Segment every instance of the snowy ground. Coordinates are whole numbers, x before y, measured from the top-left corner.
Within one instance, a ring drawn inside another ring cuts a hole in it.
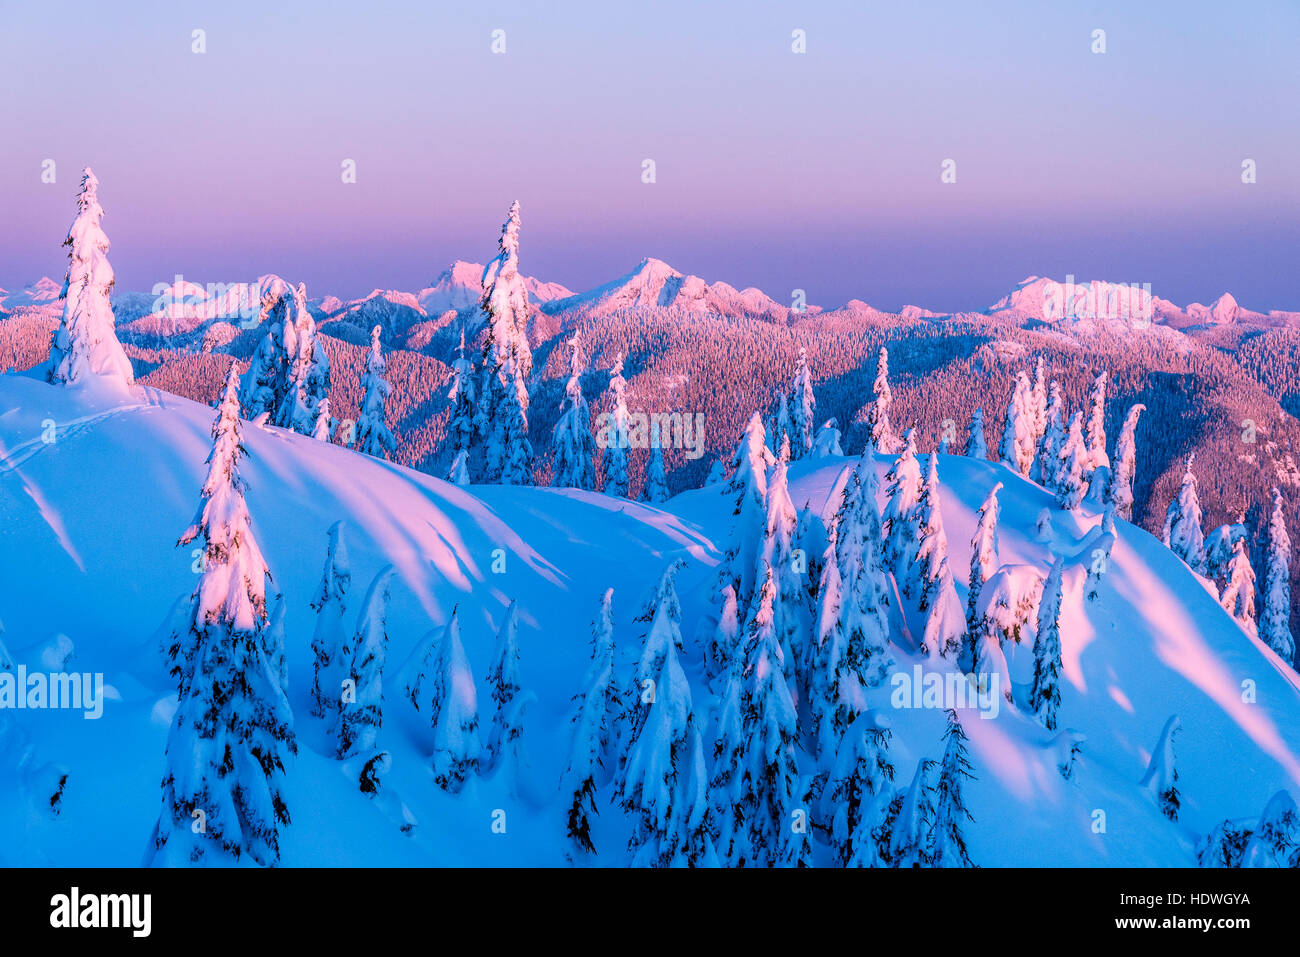
[[[562,864],[566,797],[557,789],[569,741],[570,698],[581,690],[599,595],[613,586],[620,664],[638,654],[642,627],[632,621],[644,591],[673,557],[690,562],[679,578],[689,675],[698,710],[712,703],[692,640],[698,622],[715,613],[711,583],[730,512],[717,487],[684,493],[660,509],[575,491],[456,486],[284,431],[245,425],[243,467],[254,530],[285,602],[290,681],[301,746],[286,775],[292,824],[282,839],[284,865]],[[1047,570],[1053,553],[1066,556],[1061,724],[1087,736],[1075,778],[1062,780],[1050,732],[1008,706],[990,721],[970,712],[965,722],[977,779],[968,786],[970,856],[980,865],[1193,865],[1195,844],[1223,818],[1254,818],[1280,787],[1300,795],[1300,680],[1261,644],[1245,635],[1179,560],[1146,533],[1124,522],[1098,600],[1083,601],[1087,535],[1100,518],[1085,509],[1078,522],[1053,507],[1048,493],[991,463],[941,457],[944,519],[962,601],[975,510],[995,481],[1003,481],[1000,562]],[[208,448],[212,410],[153,389],[138,389],[130,400],[95,399],[17,376],[0,376],[0,617],[7,627],[2,640],[17,661],[35,669],[60,634],[73,642],[72,671],[102,672],[113,690],[100,721],[70,711],[0,712],[0,858],[7,864],[130,865],[140,863],[159,810],[165,740],[176,697],[157,660],[157,633],[195,581],[190,550],[173,544],[192,519]],[[485,681],[497,627],[511,598],[520,602],[521,675],[538,699],[524,724],[532,768],[528,792],[514,800],[501,780],[473,780],[453,798],[432,784],[420,719],[399,695],[395,674],[420,639],[459,604],[462,640],[479,684],[480,718],[491,719]],[[320,579],[329,525],[342,518],[353,572],[349,622],[376,571],[394,563],[383,745],[394,755],[386,803],[365,797],[339,762],[326,758],[307,715],[313,613],[308,604]],[[910,781],[917,759],[942,757],[943,711],[893,709],[888,684],[875,693],[895,726],[891,753],[900,783]],[[1178,825],[1165,820],[1140,782],[1166,720],[1182,718],[1176,757],[1184,808]],[[792,499],[820,510],[847,460],[833,459],[792,467]],[[602,802],[594,836],[602,865],[627,863],[624,815]],[[58,767],[69,773],[61,814],[50,815],[42,797]],[[1015,682],[1031,678],[1031,634],[1009,657]],[[1055,532],[1048,542],[1038,540],[1034,523],[1042,508],[1052,508]],[[920,661],[906,646],[894,648],[901,671]],[[401,833],[402,803],[419,824],[410,835]],[[507,812],[504,835],[491,827],[497,809]],[[494,573],[495,549],[504,549],[505,573]]]

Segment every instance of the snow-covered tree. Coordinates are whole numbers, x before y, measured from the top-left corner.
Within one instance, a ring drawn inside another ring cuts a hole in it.
[[[1028,376],[1023,372],[1019,372],[1008,405],[1004,430],[999,450],[1002,463],[1022,475],[1028,476],[1033,460],[1035,448],[1034,440],[1035,436],[1033,392]]]
[[[377,324],[371,331],[371,348],[366,361],[366,370],[361,379],[363,398],[355,433],[356,449],[363,453],[379,458],[387,458],[396,449],[396,442],[385,421],[386,412],[385,405],[392,388],[385,378],[386,364],[380,343],[381,327]],[[467,375],[462,378],[462,369],[458,368],[455,384],[451,398],[455,404],[449,431],[455,449],[463,447],[454,444],[463,440],[467,449],[472,427],[471,421],[473,404],[472,383]],[[469,390],[465,397],[468,401],[468,409],[462,409],[461,392],[464,388]],[[458,362],[458,366],[469,366],[462,358]]]
[[[888,648],[890,635],[888,621],[889,591],[888,578],[884,565],[882,520],[877,508],[879,480],[876,468],[874,447],[869,441],[847,482],[836,518],[834,543],[844,599],[840,622],[845,644],[841,666],[837,669],[844,692],[844,701],[854,703],[853,716],[860,710],[862,703],[852,692],[858,682],[864,688],[875,687],[883,681],[892,661]],[[842,733],[844,724],[836,729]]]
[[[100,226],[104,212],[97,197],[98,181],[91,168],[85,167],[77,199],[77,213],[62,244],[68,248],[69,263],[60,296],[64,302],[62,318],[53,338],[49,360],[49,381],[56,384],[83,385],[93,381],[111,383],[122,390],[134,383],[132,366],[116,336],[115,321],[110,295],[115,279],[107,254],[111,244]]]
[[[922,646],[929,655],[955,658],[960,650],[965,631],[963,613],[948,560],[947,540],[943,525],[936,454],[929,456],[927,477],[918,506],[920,525],[920,545],[917,556],[920,584],[917,600],[919,610],[927,612]]]
[[[666,470],[661,443],[660,422],[655,420],[650,423],[650,445],[641,500],[654,504],[665,502],[670,496],[667,484]]]
[[[966,618],[968,631],[974,631],[978,620],[976,610],[983,585],[998,568],[998,521],[1000,509],[997,495],[1004,485],[999,481],[989,492],[977,512],[977,525],[971,541],[972,555],[968,585],[968,596]]]
[[[809,455],[813,448],[815,415],[815,400],[805,347],[799,347],[795,376],[792,389],[792,454],[794,459],[800,459]]]
[[[499,240],[499,253],[486,265],[482,278],[483,295],[479,304],[487,319],[488,331],[484,347],[485,367],[500,376],[499,371],[512,362],[520,378],[516,381],[511,375],[497,378],[502,390],[515,389],[518,403],[526,414],[529,394],[523,386],[532,372],[532,356],[527,336],[530,309],[524,280],[518,270],[519,234],[520,227],[519,204],[516,200],[511,206]]]
[[[973,867],[963,832],[965,822],[974,823],[974,819],[967,807],[962,793],[964,781],[974,777],[967,749],[967,740],[957,711],[948,709],[948,724],[945,734],[945,752],[935,789],[935,812],[929,852],[931,867]]]
[[[753,864],[770,867],[777,863],[782,845],[786,811],[795,804],[799,775],[795,750],[798,730],[795,702],[786,678],[786,665],[780,642],[775,611],[777,589],[770,567],[765,573],[748,627],[749,652],[743,708],[745,736],[742,815],[748,834],[747,842],[753,853]]]
[[[1040,355],[1037,360],[1034,380],[1030,395],[1030,408],[1032,413],[1033,433],[1033,449],[1036,451],[1046,431],[1047,425],[1048,389],[1045,376],[1045,359]]]
[[[184,546],[201,536],[204,543],[204,566],[190,606],[190,630],[176,650],[179,699],[167,743],[167,767],[162,784],[162,811],[154,831],[149,859],[155,865],[180,866],[237,862],[244,854],[260,865],[278,864],[280,829],[291,822],[282,791],[285,755],[297,753],[292,717],[276,664],[282,652],[268,636],[265,591],[268,569],[253,535],[238,464],[241,453],[237,375],[232,365],[212,430],[213,443],[197,515],[179,541]]]
[[[914,432],[909,429],[905,436],[903,451],[886,474],[886,487],[887,501],[882,517],[885,565],[894,576],[904,597],[914,598],[920,586],[919,566],[917,560],[920,544],[920,532],[921,518],[919,508],[923,486],[920,466],[917,461]]]
[[[451,452],[451,463],[448,473],[448,480],[459,485],[469,484],[468,467],[469,451],[473,445],[476,433],[474,422],[477,411],[477,403],[472,364],[465,354],[465,334],[462,326],[457,357],[452,364],[453,382],[448,398],[452,408],[447,428],[446,440]],[[378,326],[372,336],[372,356],[378,353]],[[459,481],[463,472],[465,482]]]
[[[307,308],[305,284],[300,283],[294,291],[292,309],[295,349],[290,361],[285,395],[274,414],[275,425],[306,435],[312,435],[318,416],[319,404],[328,396],[330,389],[330,368],[327,354],[318,342],[315,322]]]
[[[394,567],[389,564],[379,571],[369,586],[358,617],[355,634],[344,650],[341,663],[347,680],[352,683],[348,693],[343,695],[337,728],[337,757],[346,758],[374,751],[382,724],[383,710],[382,676],[387,654],[387,610]]]
[[[343,522],[334,522],[328,531],[328,546],[321,582],[311,603],[317,619],[311,647],[314,661],[311,706],[311,714],[323,720],[328,733],[333,733],[341,707],[345,674],[344,648],[346,640],[344,620],[346,612],[347,594],[351,581],[351,570],[343,534]]]
[[[312,438],[323,442],[330,443],[334,424],[330,412],[328,395],[320,401],[317,410],[317,417],[311,433]]]
[[[734,587],[727,584],[721,591],[721,599],[719,620],[710,641],[707,651],[708,670],[711,676],[721,676],[727,674],[733,660],[738,656],[743,656],[743,649],[741,645],[739,610]]]
[[[1075,412],[1071,417],[1065,444],[1060,448],[1054,485],[1058,504],[1062,509],[1073,510],[1079,508],[1089,489],[1088,472],[1089,452],[1083,440],[1079,413]]]
[[[1045,430],[1037,446],[1036,455],[1030,478],[1037,481],[1050,491],[1055,491],[1061,450],[1066,442],[1065,411],[1059,383],[1054,380],[1050,385],[1048,405],[1045,412]]]
[[[623,376],[623,358],[620,353],[611,369],[608,390],[612,406],[607,418],[603,433],[605,437],[603,461],[605,471],[604,492],[609,495],[626,498],[628,491],[628,457],[629,415],[625,398],[626,382]]]
[[[594,459],[595,445],[591,430],[590,411],[581,386],[581,377],[585,371],[580,346],[579,335],[575,332],[569,343],[572,350],[569,379],[565,389],[565,396],[553,434],[555,453],[553,486],[593,490],[595,486],[595,474]]]
[[[1176,821],[1181,803],[1181,797],[1177,787],[1179,777],[1176,766],[1174,740],[1181,727],[1179,718],[1175,714],[1166,722],[1156,747],[1152,753],[1147,771],[1140,784],[1152,793],[1161,812],[1171,821]]]
[[[531,485],[533,481],[532,472],[533,449],[529,440],[525,404],[518,396],[523,387],[521,373],[512,359],[506,362],[505,373],[506,380],[512,382],[519,388],[505,390],[496,419],[496,430],[493,437],[496,454],[489,455],[489,462],[500,461],[500,470],[494,476],[502,485]]]
[[[297,348],[293,287],[278,276],[264,276],[259,285],[260,309],[258,324],[268,330],[250,359],[250,366],[242,378],[241,401],[245,415],[251,420],[266,412],[272,419],[288,393],[289,374]]]
[[[814,459],[820,459],[835,456],[843,456],[844,452],[841,444],[842,434],[836,418],[832,417],[822,424],[816,435],[810,457]]]
[[[854,861],[857,866],[877,866],[882,861],[874,832],[882,825],[891,798],[894,769],[889,756],[889,746],[892,734],[889,718],[867,709],[857,716],[841,737],[837,747],[822,757],[823,763],[830,762],[829,774],[822,793],[822,814],[831,842],[841,863],[847,865]]]
[[[1228,580],[1220,598],[1220,603],[1237,622],[1247,634],[1257,638],[1256,609],[1255,595],[1256,589],[1256,577],[1246,550],[1244,540],[1238,539],[1234,546],[1227,573]]]
[[[1103,371],[1096,376],[1090,398],[1090,409],[1086,432],[1086,442],[1088,450],[1088,470],[1089,474],[1099,468],[1110,468],[1110,461],[1106,451],[1105,410],[1107,383],[1107,373]]]
[[[1275,487],[1272,491],[1273,506],[1268,526],[1268,534],[1262,620],[1260,624],[1261,637],[1288,665],[1295,660],[1295,645],[1289,622],[1291,609],[1289,571],[1291,548],[1285,519],[1284,498]]]
[[[1140,414],[1146,410],[1146,406],[1140,403],[1136,403],[1129,408],[1116,445],[1115,461],[1107,494],[1107,500],[1114,505],[1116,516],[1131,522],[1134,500],[1133,485],[1136,472],[1136,455],[1135,432]]]
[[[771,425],[768,431],[767,439],[771,446],[773,452],[789,461],[790,457],[791,434],[793,426],[789,411],[789,404],[788,397],[782,392],[776,399],[776,408],[771,420]],[[785,452],[781,452],[784,446]]]
[[[511,724],[511,719],[518,715],[512,703],[523,694],[519,671],[519,652],[517,640],[518,624],[517,602],[512,600],[498,633],[492,665],[487,678],[495,708],[487,749],[489,753],[490,770],[495,771],[500,767],[510,740],[519,734],[521,729]]]
[[[1168,506],[1162,537],[1163,543],[1199,574],[1207,574],[1202,526],[1202,516],[1195,477],[1192,471],[1195,455],[1188,457],[1179,493]]]
[[[733,502],[733,520],[719,572],[719,587],[733,586],[739,607],[747,610],[754,591],[754,559],[764,532],[768,489],[768,470],[775,462],[775,458],[767,448],[765,430],[760,416],[755,412],[749,420],[732,460],[733,471],[725,490]]]
[[[931,782],[935,762],[923,758],[918,763],[912,782],[906,791],[895,795],[889,806],[882,827],[882,860],[888,866],[906,868],[931,865],[932,834],[936,818],[934,799],[934,788]]]
[[[1238,866],[1246,868],[1275,867],[1285,867],[1293,869],[1300,866],[1300,812],[1288,791],[1284,789],[1275,793],[1266,806],[1256,826],[1252,831],[1242,850]]]
[[[1088,572],[1085,584],[1085,596],[1088,601],[1094,601],[1098,597],[1100,585],[1108,569],[1114,545],[1117,538],[1113,505],[1108,504],[1103,514],[1098,535],[1093,540],[1088,552]]]
[[[613,592],[612,587],[604,592],[599,613],[592,626],[593,651],[592,662],[584,683],[584,691],[575,698],[576,706],[571,721],[573,737],[569,758],[561,782],[561,791],[569,797],[566,835],[571,843],[570,858],[596,852],[590,834],[591,822],[589,815],[597,813],[595,801],[597,779],[610,748],[611,720],[618,703],[614,672],[614,660],[612,600]]]
[[[898,454],[901,447],[890,421],[889,411],[892,404],[892,392],[888,380],[889,370],[887,349],[882,346],[879,351],[876,376],[873,386],[873,400],[868,411],[867,421],[869,437],[873,445],[880,451],[887,454]]]
[[[968,441],[965,454],[969,457],[982,461],[987,460],[988,454],[987,444],[984,432],[984,416],[982,408],[976,408],[972,416]]]
[[[1060,634],[1060,613],[1062,594],[1063,558],[1057,557],[1045,582],[1038,609],[1036,638],[1034,645],[1034,670],[1029,706],[1040,718],[1048,730],[1055,731],[1057,726],[1057,713],[1060,703],[1060,673],[1062,668]]]
[[[430,724],[433,747],[432,770],[435,784],[450,793],[459,793],[468,777],[480,768],[481,758],[476,684],[459,637],[458,608],[453,608],[450,620],[444,628],[430,633],[424,640],[420,670],[407,688],[408,697]]]
[[[756,559],[755,575],[757,580],[770,569],[776,589],[774,610],[776,631],[784,656],[784,667],[794,689],[798,680],[799,662],[805,660],[806,652],[801,609],[806,608],[807,593],[804,589],[801,574],[795,570],[794,552],[797,532],[797,514],[789,493],[786,462],[779,458],[769,479],[764,535]]]

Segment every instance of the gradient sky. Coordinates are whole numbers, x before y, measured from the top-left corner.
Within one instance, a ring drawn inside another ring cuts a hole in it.
[[[0,2],[0,284],[11,288],[65,270],[62,249],[81,166],[96,168],[120,287],[146,290],[178,273],[196,282],[239,282],[269,271],[307,282],[310,295],[360,296],[375,287],[419,290],[452,260],[490,257],[509,201],[522,202],[521,265],[524,272],[584,290],[655,256],[708,280],[758,286],[783,302],[796,287],[825,307],[858,297],[880,307],[984,308],[1029,274],[1151,283],[1154,293],[1183,304],[1231,290],[1247,308],[1300,308],[1300,5],[1295,0],[1060,2],[814,2],[290,2],[271,12],[258,2]],[[939,182],[943,159],[957,160],[957,184]],[[1241,184],[1241,161],[1256,160],[1258,183]],[[491,31],[506,30],[507,54],[490,53]],[[791,53],[792,29],[807,31],[807,54]],[[357,161],[357,184],[340,182],[343,159]],[[191,30],[206,30],[207,53],[191,53]],[[57,183],[41,184],[42,160],[57,161]],[[656,160],[657,183],[641,183],[642,159]],[[1089,51],[1095,28],[1106,30],[1107,53]]]

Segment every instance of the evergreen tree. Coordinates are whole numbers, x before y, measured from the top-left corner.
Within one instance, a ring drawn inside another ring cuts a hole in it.
[[[1133,484],[1136,472],[1135,430],[1141,413],[1147,409],[1145,405],[1137,403],[1130,406],[1118,440],[1116,444],[1116,460],[1109,485],[1107,499],[1114,506],[1117,516],[1131,522],[1134,501]]]
[[[753,860],[753,851],[748,842],[743,801],[746,781],[745,754],[748,740],[744,712],[744,678],[746,663],[743,653],[738,653],[730,662],[725,673],[725,683],[718,705],[715,737],[712,748],[712,773],[708,788],[708,803],[715,832],[718,858],[725,866],[740,866]]]
[[[793,433],[792,452],[795,459],[807,457],[813,450],[815,414],[815,400],[807,358],[807,353],[804,347],[799,348],[792,394],[792,415]]]
[[[1170,820],[1176,822],[1181,803],[1181,796],[1177,787],[1179,777],[1176,766],[1174,740],[1181,727],[1179,718],[1175,714],[1166,722],[1159,741],[1150,759],[1147,772],[1141,782],[1142,786],[1151,792],[1163,814]]]
[[[1192,470],[1194,454],[1188,458],[1179,493],[1168,507],[1162,537],[1163,543],[1182,559],[1195,572],[1204,576],[1207,570],[1199,500],[1196,480]]]
[[[918,507],[920,522],[920,545],[918,553],[920,584],[917,607],[927,614],[922,646],[930,656],[957,657],[965,631],[961,607],[948,561],[946,536],[942,519],[936,455],[930,455],[927,478]]]
[[[1289,570],[1291,548],[1285,518],[1283,497],[1275,487],[1272,491],[1273,507],[1268,527],[1263,614],[1260,637],[1288,664],[1294,663],[1295,645],[1289,622],[1291,608]]]
[[[919,589],[919,567],[917,561],[920,544],[920,529],[921,519],[919,508],[923,485],[919,464],[916,459],[916,448],[913,430],[908,430],[903,451],[886,475],[886,492],[888,499],[882,518],[882,529],[884,536],[884,557],[886,566],[894,575],[904,596],[910,598],[915,597]]]
[[[629,414],[625,400],[626,381],[623,376],[623,358],[620,353],[611,369],[608,391],[613,406],[607,417],[607,423],[602,432],[606,440],[604,444],[604,463],[605,471],[604,492],[610,496],[627,497],[629,484],[628,477],[628,456]]]
[[[324,397],[317,408],[317,417],[311,433],[312,438],[323,442],[330,443],[334,422],[330,414],[329,403],[329,397]]]
[[[906,792],[896,795],[892,800],[881,828],[882,834],[881,855],[883,862],[893,867],[912,867],[931,866],[931,837],[936,818],[933,787],[931,783],[934,761],[922,759],[918,763],[912,782]]]
[[[1036,451],[1046,431],[1047,425],[1048,390],[1045,378],[1045,359],[1040,355],[1036,364],[1034,383],[1032,387],[1030,407],[1032,412],[1031,420],[1033,425],[1032,436],[1032,449]]]
[[[297,349],[293,287],[278,276],[263,277],[259,286],[260,304],[259,325],[267,328],[266,334],[255,351],[242,381],[241,400],[245,415],[251,420],[266,412],[272,419],[288,393],[289,372]]]
[[[575,697],[576,707],[571,721],[573,736],[569,759],[561,781],[561,792],[569,796],[566,836],[571,843],[570,858],[596,852],[590,833],[591,822],[589,815],[597,813],[595,799],[598,775],[610,748],[611,718],[617,706],[617,696],[614,678],[614,661],[612,601],[613,591],[612,587],[604,592],[599,613],[592,626],[593,658],[584,684],[585,692]]]
[[[963,832],[963,820],[974,824],[974,819],[965,804],[962,792],[964,779],[972,779],[973,775],[966,745],[967,739],[956,711],[949,709],[945,736],[946,747],[935,792],[936,796],[933,828],[931,832],[930,864],[935,867],[972,867]]]
[[[799,777],[795,751],[797,732],[797,715],[794,698],[785,677],[785,659],[780,644],[776,611],[776,587],[770,567],[766,570],[748,629],[749,651],[743,712],[745,735],[744,769],[742,783],[742,817],[748,832],[747,842],[753,853],[753,864],[773,867],[779,860],[786,809],[795,804],[795,790]]]
[[[387,564],[375,577],[368,589],[358,617],[355,635],[345,648],[341,657],[343,669],[352,686],[351,693],[343,695],[338,724],[336,756],[340,758],[347,758],[375,751],[382,722],[383,697],[382,676],[387,654],[387,610],[394,567]]]
[[[755,588],[753,556],[757,554],[765,526],[768,486],[768,469],[776,460],[765,446],[765,431],[760,417],[756,412],[749,420],[732,460],[733,473],[725,488],[733,503],[733,522],[719,570],[719,588],[730,585],[734,588],[740,609],[748,609]]]
[[[876,687],[883,681],[893,662],[888,648],[890,637],[888,618],[889,596],[888,578],[883,565],[883,525],[877,506],[879,482],[875,462],[875,450],[869,441],[855,468],[850,474],[836,518],[835,546],[844,597],[840,625],[845,643],[842,663],[837,672],[843,680],[848,673],[853,676],[844,685],[848,700],[854,702],[853,716],[862,704],[851,692],[860,683],[863,688]],[[837,728],[841,734],[846,721]]]
[[[1103,371],[1095,378],[1090,400],[1090,411],[1087,427],[1086,441],[1088,450],[1088,468],[1089,474],[1097,469],[1110,467],[1110,461],[1106,451],[1105,408],[1107,381],[1107,373]]]
[[[740,626],[738,605],[734,586],[728,584],[721,590],[722,598],[719,620],[708,649],[707,659],[711,676],[719,676],[727,674],[733,660],[738,656],[744,656],[740,641]]]
[[[1050,491],[1056,491],[1059,466],[1060,453],[1066,441],[1067,436],[1064,424],[1065,418],[1064,406],[1059,383],[1053,380],[1050,387],[1050,398],[1045,414],[1045,431],[1038,445],[1034,466],[1030,477],[1041,484]]]
[[[318,342],[315,322],[307,308],[305,285],[300,283],[293,293],[293,316],[295,351],[291,356],[285,395],[275,412],[274,419],[276,425],[306,435],[312,435],[318,416],[319,405],[328,396],[330,389],[330,373],[328,357]]]
[[[344,626],[347,596],[351,580],[351,571],[343,535],[343,522],[334,522],[328,532],[328,547],[321,583],[310,605],[318,615],[311,647],[314,661],[311,706],[312,715],[323,720],[328,733],[334,732],[340,710],[345,672],[344,648],[346,641]]]
[[[517,602],[512,599],[498,635],[492,666],[488,675],[491,697],[496,707],[487,747],[491,772],[501,768],[509,742],[521,729],[511,721],[519,716],[514,702],[522,695],[522,686],[519,675],[519,651],[517,641],[518,623]]]
[[[858,866],[878,866],[881,860],[874,832],[882,825],[891,798],[894,769],[889,757],[889,748],[892,732],[887,718],[867,709],[858,715],[843,734],[836,751],[828,752],[833,763],[822,794],[823,817],[827,822],[830,841],[841,863],[847,865],[853,862]]]
[[[888,380],[889,370],[887,349],[882,346],[879,351],[876,377],[873,386],[873,400],[868,410],[867,425],[871,443],[880,451],[887,454],[898,454],[901,447],[891,425],[889,411],[892,404],[892,392]]]
[[[1256,577],[1245,549],[1245,542],[1239,538],[1235,543],[1228,569],[1228,581],[1220,599],[1221,604],[1249,636],[1258,637],[1255,596],[1256,586]]]
[[[786,450],[784,457],[789,462],[790,456],[791,434],[793,430],[793,423],[790,415],[788,397],[782,392],[776,399],[776,409],[771,421],[768,438],[772,445],[772,450],[780,455],[783,445]]]
[[[483,294],[479,305],[487,319],[488,330],[483,352],[485,371],[491,372],[495,383],[492,397],[498,404],[493,406],[494,412],[501,409],[502,393],[515,390],[515,402],[525,415],[528,407],[528,395],[525,384],[532,371],[532,357],[527,335],[530,310],[526,288],[518,269],[519,235],[520,223],[519,204],[516,200],[511,206],[500,237],[498,254],[485,267],[482,279]],[[517,379],[506,370],[508,365],[519,375]],[[485,390],[482,399],[490,398]]]
[[[68,248],[69,263],[60,296],[64,303],[61,321],[54,334],[49,359],[49,381],[55,384],[80,385],[93,381],[113,383],[120,389],[130,387],[134,381],[132,366],[116,336],[114,315],[109,296],[115,281],[113,270],[107,258],[110,242],[100,226],[104,212],[97,197],[98,181],[91,168],[85,167],[77,199],[77,213],[62,244]]]
[[[381,326],[375,325],[371,333],[371,346],[361,384],[363,399],[355,434],[357,451],[379,458],[388,458],[396,447],[396,442],[385,421],[386,413],[385,405],[393,387],[385,380],[386,366],[380,343]],[[457,360],[455,384],[450,398],[455,403],[449,429],[454,448],[462,448],[456,444],[464,440],[466,449],[472,429],[471,419],[473,402],[472,383],[464,373],[469,365],[462,358]],[[468,389],[466,408],[462,408],[461,390]]]
[[[1030,695],[1030,709],[1037,713],[1049,732],[1057,729],[1057,713],[1060,703],[1060,675],[1061,669],[1060,614],[1062,591],[1063,558],[1057,557],[1045,582],[1038,609],[1036,638],[1034,646],[1034,672]]]
[[[590,412],[581,387],[581,376],[585,370],[580,350],[579,335],[575,332],[570,341],[572,349],[570,377],[566,385],[565,396],[553,434],[553,442],[555,449],[554,486],[591,490],[595,488],[594,441],[591,431]]]
[[[278,864],[280,829],[291,822],[282,792],[285,755],[297,753],[292,716],[275,662],[282,652],[268,641],[265,590],[268,569],[253,535],[238,466],[241,449],[237,376],[232,365],[212,430],[214,442],[197,515],[179,542],[185,546],[201,535],[204,542],[204,567],[191,603],[189,632],[177,650],[179,699],[168,740],[161,815],[155,827],[149,859],[156,865],[181,866],[238,861],[244,854],[260,865]]]
[[[1083,440],[1080,424],[1080,415],[1076,412],[1071,418],[1065,445],[1060,449],[1055,484],[1056,499],[1061,508],[1069,510],[1078,509],[1089,489],[1087,467],[1089,452]]]
[[[968,441],[965,454],[969,457],[982,461],[987,460],[988,452],[984,429],[983,412],[982,408],[976,408],[972,416]]]
[[[477,407],[477,399],[474,382],[472,365],[465,355],[465,334],[462,326],[457,357],[453,363],[453,383],[447,399],[453,404],[447,429],[447,442],[451,450],[451,463],[447,477],[449,481],[459,485],[469,484],[468,467],[469,451],[473,445],[476,433],[474,423]],[[378,326],[372,336],[372,357],[379,355],[378,340]]]
[[[435,784],[453,795],[462,789],[468,776],[479,769],[481,761],[476,685],[459,637],[458,609],[453,608],[450,621],[442,630],[432,632],[425,637],[419,673],[407,687],[407,694],[419,711],[426,716],[432,730],[433,746],[432,770]]]
[[[1004,431],[1000,447],[1001,462],[1021,475],[1028,476],[1033,459],[1034,447],[1034,416],[1032,387],[1026,374],[1022,371],[1017,377],[1008,406]]]
[[[971,541],[972,555],[968,585],[968,596],[966,618],[968,632],[973,632],[978,622],[977,607],[983,586],[998,568],[998,521],[1000,508],[997,496],[1004,484],[998,481],[990,491],[977,512],[977,526]]]
[[[806,593],[794,568],[794,556],[797,516],[789,495],[786,462],[779,458],[769,479],[764,535],[756,560],[756,579],[770,570],[776,589],[774,600],[774,627],[783,652],[785,671],[792,683],[797,681],[798,663],[804,655],[801,609],[806,608]]]
[[[494,436],[494,441],[499,448],[501,465],[498,481],[504,485],[531,485],[533,481],[532,471],[533,449],[528,438],[528,425],[524,402],[518,398],[522,387],[521,372],[512,359],[506,363],[505,375],[508,381],[513,381],[518,388],[505,390],[496,421],[497,431]]]
[[[651,437],[644,486],[640,500],[655,504],[666,502],[670,495],[667,484],[666,471],[661,444],[660,423],[656,420],[651,422]]]

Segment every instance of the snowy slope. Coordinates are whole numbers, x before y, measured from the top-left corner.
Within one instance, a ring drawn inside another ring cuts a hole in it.
[[[456,486],[300,436],[246,425],[244,470],[254,530],[285,602],[290,691],[300,734],[300,754],[288,766],[287,797],[294,822],[283,837],[283,864],[561,864],[564,799],[556,789],[567,751],[570,698],[580,690],[589,653],[589,625],[603,589],[614,587],[620,669],[640,653],[640,627],[631,622],[645,589],[673,557],[690,562],[680,576],[687,671],[701,713],[712,703],[691,636],[713,610],[712,579],[729,512],[717,487],[684,493],[659,509],[574,491]],[[1001,561],[1046,570],[1052,550],[1066,556],[1062,724],[1088,736],[1074,782],[1060,778],[1049,732],[1007,706],[992,721],[965,715],[976,776],[966,794],[977,824],[968,830],[972,858],[982,864],[1191,865],[1195,842],[1225,817],[1255,817],[1279,787],[1300,795],[1300,692],[1295,675],[1240,631],[1181,563],[1144,532],[1124,523],[1099,598],[1085,609],[1081,593],[1092,514],[1078,526],[1054,509],[1055,541],[1037,542],[1033,526],[1048,494],[991,463],[942,457],[943,513],[962,599],[975,510],[995,480],[1003,481]],[[0,608],[5,646],[32,668],[57,634],[76,647],[71,669],[102,672],[116,693],[97,722],[72,712],[0,712],[11,728],[0,740],[0,786],[0,852],[9,863],[138,864],[159,810],[164,744],[175,697],[157,662],[156,635],[174,601],[194,587],[191,553],[172,544],[192,518],[208,450],[211,409],[144,387],[124,404],[71,393],[26,378],[0,376]],[[459,603],[461,635],[479,687],[480,720],[491,721],[485,680],[497,628],[511,598],[519,599],[522,679],[539,697],[524,723],[533,769],[528,792],[515,801],[500,780],[474,780],[454,799],[432,785],[420,720],[399,695],[395,674],[422,637]],[[385,717],[380,743],[394,754],[386,785],[420,822],[411,836],[399,831],[400,810],[362,796],[338,762],[323,757],[306,708],[313,615],[308,604],[320,579],[328,526],[342,518],[353,571],[349,623],[378,568],[394,563]],[[875,693],[896,729],[891,754],[900,784],[910,780],[918,758],[940,758],[943,711],[892,709],[887,685]],[[1139,783],[1164,722],[1175,712],[1183,719],[1177,754],[1184,811],[1178,826],[1165,821]],[[821,509],[847,460],[825,460],[792,468],[792,500]],[[602,801],[594,835],[602,864],[626,864],[627,829],[620,813]],[[69,772],[62,813],[55,818],[39,805],[50,764]],[[1029,639],[1010,656],[1013,679],[1028,681]],[[909,672],[914,659],[900,636],[898,668]],[[507,813],[506,834],[492,832],[493,810]],[[1255,682],[1256,704],[1242,702],[1242,681]],[[497,548],[506,550],[505,574],[491,572]],[[1092,831],[1097,810],[1106,812],[1106,833]]]

